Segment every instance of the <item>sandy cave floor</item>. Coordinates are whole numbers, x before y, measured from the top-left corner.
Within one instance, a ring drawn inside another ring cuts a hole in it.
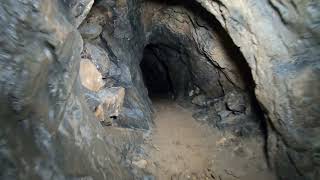
[[[263,137],[242,138],[236,137],[228,133],[222,133],[218,130],[195,120],[192,116],[192,111],[181,107],[175,102],[165,99],[154,99],[153,103],[156,111],[155,116],[155,126],[151,134],[145,138],[143,147],[144,153],[143,157],[136,158],[133,164],[152,174],[156,179],[163,180],[205,179],[232,180],[236,179],[241,180],[271,180],[276,178],[268,169],[263,151]]]

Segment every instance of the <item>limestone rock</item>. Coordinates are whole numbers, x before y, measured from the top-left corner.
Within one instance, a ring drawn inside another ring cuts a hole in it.
[[[105,84],[105,82],[103,81],[101,73],[97,70],[96,66],[88,59],[82,59],[80,63],[80,67],[79,74],[82,85],[88,89],[96,92],[100,90]]]

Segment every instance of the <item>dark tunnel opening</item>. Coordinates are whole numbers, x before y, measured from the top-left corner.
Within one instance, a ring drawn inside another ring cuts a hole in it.
[[[245,136],[257,133],[262,133],[266,139],[267,136],[266,121],[263,109],[257,100],[254,92],[255,88],[255,83],[251,73],[251,69],[248,64],[240,49],[233,41],[229,34],[215,17],[204,9],[198,3],[187,1],[191,3],[183,4],[180,0],[161,2],[157,0],[152,0],[153,3],[165,4],[169,6],[181,6],[198,16],[201,20],[195,20],[199,29],[212,30],[213,34],[216,38],[210,39],[216,41],[215,47],[221,45],[221,53],[225,53],[225,59],[234,69],[228,73],[228,67],[222,67],[217,62],[222,61],[218,55],[212,58],[207,55],[211,52],[204,53],[193,40],[186,35],[182,35],[174,32],[164,26],[158,26],[152,30],[148,43],[144,50],[140,66],[145,85],[148,90],[149,96],[152,100],[159,97],[173,97],[181,105],[187,107],[191,104],[195,109],[202,110],[200,114],[213,114],[218,113],[218,118],[212,121],[214,125],[220,128],[230,129],[237,134]],[[245,106],[244,110],[235,110],[231,107],[231,103],[237,106]],[[231,115],[224,116],[223,112],[231,112]],[[236,79],[230,74],[236,74]],[[242,105],[237,103],[242,101]],[[233,118],[235,118],[231,121],[227,121]]]
[[[148,93],[150,98],[159,97],[168,97],[173,96],[174,92],[173,85],[169,72],[168,67],[161,57],[160,57],[154,52],[155,50],[155,46],[150,44],[146,46],[143,52],[143,57],[140,63],[140,66],[143,76],[144,83],[147,89],[148,89]]]

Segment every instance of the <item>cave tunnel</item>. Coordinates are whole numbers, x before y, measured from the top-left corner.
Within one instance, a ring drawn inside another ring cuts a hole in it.
[[[174,48],[167,45],[161,44],[149,44],[144,48],[143,55],[140,65],[145,85],[148,90],[149,97],[152,99],[155,98],[168,98],[175,99],[178,97],[185,97],[188,85],[191,80],[188,66],[184,62],[185,60],[180,56],[181,52]]]
[[[145,86],[147,87],[150,98],[152,98],[156,96],[162,96],[167,97],[171,94],[173,94],[173,85],[168,71],[168,67],[163,61],[163,59],[160,59],[154,51],[155,50],[153,45],[149,45],[145,47],[143,54],[143,58],[141,61],[140,66],[143,76]]]
[[[122,180],[143,179],[172,179],[187,180],[191,179],[284,180],[311,180],[320,178],[320,126],[319,121],[320,51],[320,6],[318,1],[243,0],[239,1],[220,0],[21,0],[3,0],[0,4],[1,43],[0,54],[0,143],[0,179],[44,179],[118,179]]]

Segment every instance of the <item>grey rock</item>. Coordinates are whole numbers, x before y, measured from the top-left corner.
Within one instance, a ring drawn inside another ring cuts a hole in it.
[[[260,131],[259,125],[256,121],[255,117],[254,116],[242,115],[229,114],[227,117],[223,118],[217,123],[217,127],[222,130],[232,132],[234,135],[243,137],[247,137],[255,135],[260,135],[261,133],[261,129]]]
[[[207,108],[205,108],[197,110],[193,115],[193,119],[194,118],[198,121],[206,123],[213,126],[213,127],[217,127],[218,124],[221,120],[221,118],[215,110],[211,107]]]
[[[207,99],[205,95],[197,95],[199,96],[195,96],[192,100],[192,103],[199,106],[206,106],[207,104]]]
[[[224,117],[215,123],[222,128],[230,129],[240,135],[248,135],[257,130],[254,116],[246,111],[250,105],[239,96],[230,96],[229,92],[240,89],[254,93],[268,119],[268,153],[271,167],[276,171],[280,179],[316,179],[319,174],[319,96],[319,62],[320,56],[319,3],[315,1],[269,0],[244,0],[240,2],[225,0],[214,1],[208,0],[179,1],[175,6],[152,1],[97,1],[93,13],[99,16],[90,16],[90,23],[103,25],[102,36],[94,41],[105,50],[113,65],[103,67],[106,63],[101,60],[94,61],[105,77],[109,74],[117,85],[126,88],[123,111],[119,116],[119,125],[125,127],[148,129],[152,120],[152,108],[139,66],[146,44],[154,44],[153,51],[168,68],[175,95],[179,98],[184,98],[188,93],[188,84],[196,84],[209,98],[217,98],[227,96],[224,102],[232,114]],[[0,158],[3,163],[0,174],[2,179],[15,179],[22,177],[29,179],[72,179],[80,178],[97,179],[130,179],[129,171],[120,165],[117,149],[119,144],[107,138],[105,131],[98,122],[92,121],[94,117],[83,98],[85,92],[81,88],[78,75],[80,55],[83,41],[76,29],[86,16],[93,3],[92,0],[53,1],[45,0],[26,0],[22,1],[3,1],[0,5],[1,44],[0,55],[0,109],[1,141]],[[220,103],[213,103],[219,113],[226,110]],[[100,34],[98,27],[93,34],[93,38]],[[105,17],[97,23],[94,17]],[[154,8],[162,9],[155,12]],[[95,104],[94,100],[88,104]]]
[[[145,176],[144,175],[143,180],[153,180],[157,179],[153,176],[149,175]]]
[[[65,1],[65,2],[70,9],[71,15],[73,17],[71,21],[75,26],[75,27],[79,27],[79,26],[86,17],[90,10],[94,2],[94,0],[67,0],[69,1]]]
[[[216,98],[215,100],[214,98],[213,106],[217,112],[228,110],[226,108],[226,104],[224,100],[224,98]]]
[[[113,68],[109,67],[111,66],[111,62],[108,54],[105,49],[104,50],[101,46],[93,44],[89,42],[85,42],[84,45],[83,50],[81,54],[82,57],[85,58],[89,59],[95,64],[97,68],[103,75],[108,74],[109,71],[113,69]]]
[[[229,92],[225,97],[225,100],[227,107],[229,110],[238,112],[243,113],[245,112],[248,101],[246,97],[245,97],[243,93],[235,91],[231,91],[233,92]]]
[[[220,117],[220,118],[225,119],[226,118],[231,114],[233,113],[230,111],[225,110],[223,111],[219,111],[218,114]]]
[[[102,31],[102,27],[100,25],[92,23],[84,23],[86,24],[82,24],[79,28],[79,31],[84,39],[86,39],[91,40],[96,38],[100,35]]]
[[[276,0],[262,1],[246,0],[241,3],[244,6],[238,7],[239,4],[226,0],[217,1],[205,0],[196,0],[219,21],[228,32],[235,44],[239,47],[249,65],[252,69],[252,74],[256,85],[255,92],[257,98],[265,110],[270,120],[270,126],[269,137],[274,133],[278,134],[279,138],[274,138],[273,144],[283,144],[276,147],[270,146],[269,151],[272,163],[272,167],[276,170],[280,179],[316,179],[319,168],[315,166],[313,161],[301,164],[304,159],[309,159],[310,155],[314,153],[318,146],[320,137],[318,120],[319,118],[319,91],[315,91],[319,86],[319,52],[320,32],[319,28],[312,28],[319,26],[319,21],[314,21],[319,18],[319,3],[315,1],[303,1]],[[285,153],[294,154],[293,152],[298,153],[300,158],[294,159],[290,159]],[[264,22],[257,24],[257,19],[262,19],[258,22]]]
[[[130,177],[129,170],[120,165],[120,159],[116,154],[115,144],[107,143],[106,133],[98,121],[93,121],[94,117],[86,105],[82,97],[81,87],[78,75],[80,60],[80,53],[82,49],[82,38],[75,28],[66,4],[70,2],[43,0],[26,0],[24,1],[3,1],[0,5],[1,42],[7,42],[0,50],[0,65],[1,69],[0,78],[0,124],[2,128],[0,138],[1,145],[0,152],[1,165],[0,174],[0,179],[44,179],[106,179],[126,179]]]
[[[208,115],[206,110],[203,110],[199,111],[193,114],[193,118],[194,118],[198,121],[203,122],[207,122],[209,119],[209,115]]]

